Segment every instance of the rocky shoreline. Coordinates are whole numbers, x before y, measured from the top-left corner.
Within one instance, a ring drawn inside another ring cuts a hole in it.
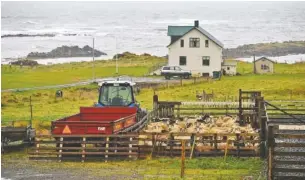
[[[258,56],[267,56],[271,57],[282,56],[300,54],[305,54],[305,41],[286,41],[282,42],[262,43],[254,44],[250,44],[239,46],[236,48],[223,49],[223,55],[227,58],[245,58],[253,56],[253,55]]]
[[[258,56],[275,57],[291,55],[305,54],[305,41],[287,41],[285,42],[263,43],[243,45],[236,48],[223,49],[223,56],[227,59],[248,58],[254,55]],[[92,57],[92,47],[87,45],[82,48],[77,46],[64,46],[58,47],[49,52],[32,52],[27,55],[27,57],[15,59],[16,58],[3,58],[4,62],[7,61],[13,62],[14,61],[18,61],[17,64],[20,63],[18,60],[25,60],[48,59],[65,58],[88,57]],[[117,58],[122,58],[124,57],[131,58],[137,55],[137,54],[129,52],[126,52],[117,54]],[[94,57],[99,57],[107,54],[104,52],[94,49]],[[36,62],[29,62],[31,61],[25,62],[23,61],[22,65],[29,65],[31,66],[36,65]],[[154,56],[149,54],[145,53],[141,56]],[[116,59],[116,55],[114,55],[112,59]],[[167,55],[162,57],[167,59],[168,57]]]
[[[5,38],[18,37],[54,37],[57,35],[55,34],[50,33],[40,34],[25,34],[19,33],[21,34],[11,34],[1,35],[1,38]],[[63,36],[77,36],[77,34],[75,33],[65,33],[67,34],[63,34]]]
[[[35,59],[54,58],[73,57],[88,57],[92,56],[93,50],[93,48],[87,45],[82,48],[77,46],[64,46],[58,47],[49,52],[32,52],[27,55],[27,59]],[[107,54],[101,51],[94,49],[94,55],[95,57],[99,57],[103,55],[107,55]]]

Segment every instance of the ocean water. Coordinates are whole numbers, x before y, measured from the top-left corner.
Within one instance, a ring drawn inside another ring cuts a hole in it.
[[[46,52],[63,45],[76,45],[80,46],[91,45],[93,36],[95,39],[95,47],[111,56],[118,52],[130,51],[138,54],[147,53],[162,56],[167,54],[167,47],[170,39],[167,35],[167,25],[193,25],[193,20],[199,20],[201,26],[223,42],[226,48],[236,47],[239,45],[255,43],[294,40],[305,40],[305,2],[1,2],[1,35],[11,35],[18,34],[37,35],[50,34],[54,37],[19,37],[1,38],[1,54],[2,62],[6,61],[2,58],[14,58],[23,57],[33,51]],[[56,60],[51,60],[44,61],[45,64],[50,63],[56,63]]]

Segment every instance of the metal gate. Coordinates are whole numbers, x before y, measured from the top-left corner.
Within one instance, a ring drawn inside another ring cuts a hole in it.
[[[267,148],[268,176],[268,180],[279,179],[292,180],[301,179],[305,179],[305,111],[304,106],[291,106],[287,106],[279,108],[279,106],[266,102],[264,103],[268,106],[266,115],[267,117]]]

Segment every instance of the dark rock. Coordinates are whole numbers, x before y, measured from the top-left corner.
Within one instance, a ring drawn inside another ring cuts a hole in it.
[[[305,54],[305,41],[287,41],[280,43],[281,42],[265,43],[251,44],[239,46],[236,48],[223,49],[223,56],[227,58],[227,59],[234,58],[244,58],[253,56],[254,54],[257,56],[272,56],[283,56],[291,54]]]
[[[145,54],[142,54],[142,56],[151,56],[151,55],[147,53],[143,53]]]
[[[116,59],[116,55],[118,59],[121,58],[127,58],[136,56],[136,54],[128,52],[123,52],[125,53],[119,54],[119,53],[113,56],[113,59]]]
[[[92,56],[93,47],[92,49],[91,47],[87,45],[82,48],[81,48],[77,46],[64,46],[58,47],[49,52],[32,52],[28,54],[27,58],[51,58],[70,57],[88,57]],[[107,55],[106,53],[99,51],[95,49],[94,52],[94,56],[97,57],[101,56],[102,55]]]
[[[33,34],[35,35],[31,34],[33,35],[29,34],[10,34],[6,35],[2,35],[1,38],[17,37],[53,37],[56,35],[54,34]]]
[[[37,61],[29,60],[18,60],[10,63],[13,65],[28,66],[37,66],[38,64],[38,62]]]

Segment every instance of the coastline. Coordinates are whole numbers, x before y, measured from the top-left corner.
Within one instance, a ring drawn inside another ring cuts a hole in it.
[[[37,61],[39,65],[50,65],[68,63],[87,62],[88,62],[92,61],[92,57],[69,57],[67,58],[55,58],[37,59],[33,59],[33,61]],[[296,54],[289,54],[291,55],[281,56],[265,56],[268,58],[278,63],[286,63],[291,64],[299,62],[305,62],[305,54],[300,54],[294,55]],[[109,55],[105,56],[95,57],[95,61],[106,60],[104,61],[111,60],[112,60],[114,55]],[[7,65],[11,62],[18,60],[18,59],[12,58],[1,58],[1,64]],[[253,55],[252,57],[236,58],[227,58],[237,60],[248,62],[253,62]],[[258,59],[264,56],[256,56],[255,59]],[[19,59],[23,59],[24,58],[19,58]]]

